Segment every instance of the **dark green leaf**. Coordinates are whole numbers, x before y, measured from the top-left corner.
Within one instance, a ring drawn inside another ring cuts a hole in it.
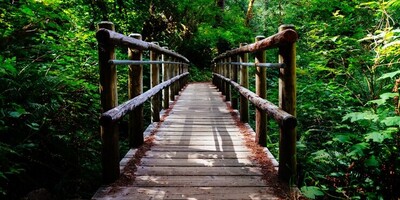
[[[302,194],[304,194],[307,198],[314,199],[318,196],[322,196],[325,194],[320,190],[321,189],[315,186],[305,186],[301,187],[301,189]]]

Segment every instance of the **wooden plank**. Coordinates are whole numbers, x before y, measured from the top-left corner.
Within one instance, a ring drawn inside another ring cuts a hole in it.
[[[165,141],[205,141],[214,141],[215,139],[215,137],[211,135],[209,136],[200,136],[192,135],[194,136],[182,135],[167,135],[167,134],[163,136],[157,135],[156,134],[155,139],[160,141],[164,140]],[[243,142],[243,137],[230,135],[227,135],[223,136],[218,136],[217,138],[223,141],[230,140],[235,141],[239,141]]]
[[[283,199],[273,195],[274,188],[270,187],[253,187],[240,188],[234,187],[230,188],[226,187],[211,187],[208,186],[204,187],[187,187],[183,188],[171,187],[119,187],[115,188],[107,187],[101,189],[93,198],[94,200],[113,199],[127,200],[134,199],[148,200],[169,199],[238,199],[267,199],[274,200]]]
[[[182,146],[198,145],[205,146],[214,145],[233,146],[242,145],[243,143],[243,141],[233,140],[223,140],[219,141],[218,139],[220,138],[216,138],[213,140],[209,140],[205,141],[199,140],[194,141],[188,140],[158,140],[154,141],[154,144],[159,145],[163,145]]]
[[[178,151],[170,152],[160,152],[150,151],[146,153],[146,158],[150,158],[169,159],[189,158],[208,159],[229,158],[247,158],[252,154],[249,152],[176,152]],[[129,156],[133,158],[133,155]]]
[[[181,117],[174,115],[170,116],[169,116],[163,121],[174,121],[191,120],[195,120],[199,122],[225,122],[230,121],[232,120],[230,116],[228,117],[205,117],[197,116],[199,117],[189,115],[187,116],[183,116]]]
[[[203,130],[199,130],[195,131],[196,130],[188,131],[190,130],[185,131],[179,130],[181,131],[176,131],[164,129],[160,132],[156,132],[158,133],[156,135],[161,137],[162,136],[189,136],[193,137],[194,136],[207,136],[216,135],[220,137],[226,136],[235,137],[242,137],[238,133],[230,131],[226,131],[210,132],[212,133]]]
[[[221,148],[218,146],[186,146],[188,147],[180,146],[164,146],[156,145],[151,148],[152,151],[173,151],[192,152],[249,152],[249,151],[246,147],[242,146],[228,146]]]
[[[161,166],[153,167],[147,167],[140,166],[137,170],[136,175],[141,176],[145,175],[168,176],[191,176],[194,174],[198,176],[229,176],[227,175],[236,176],[253,176],[257,175],[258,176],[263,175],[258,167],[245,166],[235,167],[185,167],[187,166],[181,167],[165,167]]]
[[[235,125],[235,122],[231,121],[221,122],[223,121],[218,122],[210,121],[212,120],[206,121],[192,121],[195,119],[185,120],[170,120],[168,119],[164,121],[163,127],[173,124],[176,125],[184,125],[184,127],[190,126],[195,127],[199,126],[218,127],[230,127]]]
[[[261,176],[239,176],[241,177],[235,176],[137,176],[132,184],[134,186],[147,186],[154,187],[156,186],[161,187],[165,186],[174,187],[242,187],[267,186],[261,178]]]
[[[181,94],[178,101],[157,129],[151,150],[142,157],[135,173],[135,180],[127,183],[130,187],[104,187],[97,192],[93,199],[285,199],[276,197],[273,186],[277,183],[265,183],[261,170],[255,162],[250,159],[252,153],[244,144],[242,135],[221,97],[219,92],[209,92],[210,88],[209,84],[194,84],[188,86]],[[130,153],[123,160],[123,164],[136,155]]]
[[[204,166],[209,167],[236,167],[253,166],[257,166],[255,163],[246,158],[226,159],[197,159],[193,158],[179,159],[160,159],[142,158],[140,165],[143,166],[154,166],[187,167],[200,167]]]

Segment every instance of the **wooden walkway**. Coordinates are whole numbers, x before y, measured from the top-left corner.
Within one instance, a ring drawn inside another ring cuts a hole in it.
[[[98,190],[93,199],[279,199],[273,192],[273,184],[267,184],[262,178],[261,170],[255,162],[249,159],[251,152],[245,145],[243,138],[219,92],[211,85],[207,83],[200,84],[189,84],[181,94],[177,102],[157,131],[154,144],[142,159],[135,173],[135,181],[125,186],[104,187]]]

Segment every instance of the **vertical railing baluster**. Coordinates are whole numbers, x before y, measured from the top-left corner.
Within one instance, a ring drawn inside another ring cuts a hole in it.
[[[169,91],[170,99],[169,97],[170,101],[174,101],[175,93],[175,83],[174,83],[172,84],[171,84],[169,88],[170,92]],[[175,64],[171,64],[170,66],[169,64],[169,73],[171,78],[176,76],[177,75],[173,72],[175,72],[174,70]],[[174,62],[177,60],[174,58],[172,58],[171,61]]]
[[[224,75],[225,65],[226,64],[222,64],[226,61],[224,59],[220,59],[220,63],[221,63],[219,66],[219,74]],[[220,89],[222,95],[225,95],[225,81],[221,79],[220,79],[219,83]]]
[[[295,42],[291,44],[287,44],[279,47],[279,62],[285,64],[287,67],[280,69],[279,80],[279,107],[281,108],[290,114],[296,117],[296,47]],[[292,183],[296,183],[297,169],[296,146],[297,135],[295,127],[291,128],[287,127],[280,127],[279,162],[279,177],[283,179]],[[293,29],[296,28],[292,25],[283,25],[279,27],[279,31],[283,31],[289,29]]]
[[[249,106],[248,99],[242,95],[240,95],[240,118],[241,122],[247,123],[249,119]],[[242,65],[241,67],[240,82],[241,85],[246,88],[249,88],[248,75],[248,71],[247,66]],[[245,63],[249,62],[248,61],[248,53],[245,53],[240,55],[240,62]],[[241,43],[240,46],[241,47],[247,44],[244,43]]]
[[[256,108],[256,135],[255,142],[264,147],[266,146],[266,133],[267,117],[265,111],[258,108]],[[257,65],[256,70],[256,94],[260,97],[264,99],[266,99],[266,68],[264,67],[258,67]],[[266,55],[265,50],[260,51],[256,52],[255,57],[255,63],[265,63],[266,59]],[[261,41],[261,40],[265,38],[264,36],[258,36],[255,38],[255,42]]]
[[[151,101],[152,121],[153,122],[159,122],[160,120],[160,94],[158,93],[152,97]],[[151,64],[150,70],[151,84],[151,88],[152,88],[159,84],[159,76],[160,78],[159,71],[159,64]],[[159,57],[158,53],[157,53],[154,51],[150,51],[150,61],[158,61]],[[154,42],[153,43],[157,45],[159,44],[155,42]]]
[[[180,85],[179,81],[176,81],[175,88],[175,95],[179,95],[179,92],[181,88],[181,83]],[[180,68],[179,64],[176,64],[174,68],[176,76],[179,75],[179,66]],[[176,59],[177,63],[179,60],[180,59]]]
[[[225,66],[225,74],[224,76],[229,79],[231,78],[231,65],[229,64],[230,62],[230,57],[226,57],[228,58],[225,58],[225,62],[227,63]],[[229,82],[225,82],[226,96],[225,100],[230,102],[231,100],[231,86]]]
[[[233,90],[232,88],[231,100],[231,104],[233,109],[238,109],[238,101],[237,94],[236,90]],[[231,65],[232,73],[232,81],[236,82],[237,84],[238,80],[238,65],[234,64]],[[238,62],[238,55],[237,57],[236,55],[231,57],[231,62]]]
[[[170,79],[169,70],[170,65],[165,63],[163,64],[162,65],[162,74],[163,74],[162,78],[162,82],[166,81]],[[164,109],[168,109],[169,107],[169,87],[168,87],[163,90],[163,107]],[[162,61],[169,61],[169,57],[164,54],[162,54]],[[163,48],[168,49],[168,47],[165,47]]]
[[[129,143],[130,147],[134,148],[138,147],[143,144],[144,140],[143,133],[144,129],[143,106],[144,105],[140,105],[132,111],[129,115]],[[128,84],[128,94],[129,100],[143,93],[143,72],[142,65],[129,65]],[[128,58],[131,60],[142,61],[142,50],[132,49],[128,48]],[[134,34],[130,34],[129,36],[142,41],[142,36],[136,33]]]
[[[109,63],[109,60],[115,59],[115,46],[111,44],[109,40],[102,40],[98,38],[98,47],[100,75],[100,92],[102,111],[104,112],[110,110],[118,105],[117,90],[117,75],[116,66]],[[110,183],[114,181],[118,178],[120,173],[119,168],[119,142],[118,125],[114,123],[108,123],[101,126],[102,153],[103,181],[105,183]],[[99,29],[102,28],[115,31],[114,24],[110,22],[105,21],[98,24]]]

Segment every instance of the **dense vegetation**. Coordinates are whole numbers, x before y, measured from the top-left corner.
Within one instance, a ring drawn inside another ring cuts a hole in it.
[[[148,1],[142,0],[118,1],[104,0],[91,1],[83,0],[22,0],[0,2],[0,125],[0,199],[13,199],[25,197],[29,192],[44,188],[56,198],[89,198],[101,183],[100,172],[100,144],[97,121],[100,112],[98,89],[97,47],[94,35],[97,23],[102,20],[114,21],[117,31],[125,34],[140,32],[146,41],[157,41],[176,50],[189,58],[193,62],[192,77],[195,81],[207,80],[203,73],[208,70],[210,60],[218,53],[236,46],[241,42],[252,42],[254,36],[261,34],[268,36],[275,33],[279,24],[294,24],[301,37],[297,45],[298,79],[298,112],[299,126],[298,159],[300,172],[297,184],[306,196],[312,198],[397,199],[400,195],[400,120],[399,101],[400,71],[400,0],[354,0],[350,1],[328,0],[267,1],[255,0],[156,0]],[[272,127],[268,143],[271,150],[276,148],[277,134]],[[268,97],[276,97],[276,83],[270,81],[268,85]],[[272,81],[275,72],[268,72],[268,76]],[[272,51],[269,55],[276,59]]]

